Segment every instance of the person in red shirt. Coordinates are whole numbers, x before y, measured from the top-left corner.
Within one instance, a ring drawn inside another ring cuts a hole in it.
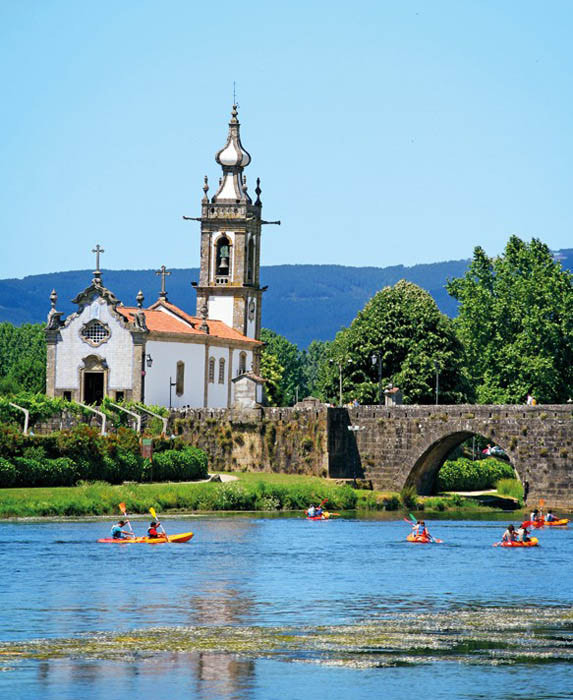
[[[157,538],[162,537],[162,534],[157,531],[157,527],[160,526],[160,522],[152,521],[149,528],[148,529],[147,534],[149,538]]]

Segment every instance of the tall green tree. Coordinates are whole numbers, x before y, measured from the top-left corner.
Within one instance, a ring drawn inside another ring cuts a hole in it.
[[[46,346],[43,324],[25,324],[19,327],[13,326],[9,322],[0,323],[0,393],[5,394],[23,391],[45,392],[46,358]]]
[[[383,387],[391,382],[402,390],[405,403],[427,404],[435,402],[435,362],[438,366],[440,403],[460,403],[471,399],[471,389],[463,370],[463,349],[455,333],[451,319],[441,313],[430,295],[415,284],[403,280],[391,287],[386,287],[375,295],[358,314],[349,328],[341,330],[328,348],[328,358],[324,368],[326,374],[325,389],[328,400],[338,404],[340,380],[342,379],[342,398],[344,403],[356,399],[361,403],[378,403],[380,383]],[[382,375],[379,383],[378,360],[374,364],[371,357],[380,353]]]
[[[476,247],[469,269],[464,277],[450,280],[447,285],[448,293],[459,301],[459,314],[454,324],[466,351],[467,370],[475,387],[478,403],[521,403],[530,392],[542,403],[561,403],[573,396],[573,287],[571,274],[555,261],[549,247],[537,239],[526,242],[512,235],[502,255],[496,258],[489,258],[481,247]]]
[[[274,372],[277,389],[272,391],[270,386],[267,386],[267,398],[276,406],[288,406],[294,404],[297,395],[302,398],[305,392],[305,381],[303,373],[303,359],[298,347],[276,332],[263,328],[261,332],[261,339],[265,344],[261,354],[261,376],[269,381],[272,376],[266,376],[265,372]],[[268,356],[273,356],[277,362],[270,360]],[[276,375],[280,375],[279,379]]]
[[[313,340],[306,350],[302,352],[302,371],[304,379],[304,390],[306,395],[324,399],[325,379],[325,364],[328,358],[328,350],[330,343],[326,341],[321,341]]]

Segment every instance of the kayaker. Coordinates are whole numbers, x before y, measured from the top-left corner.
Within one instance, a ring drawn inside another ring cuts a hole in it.
[[[315,510],[315,516],[318,517],[322,516],[323,512],[323,510],[321,506],[319,505]]]
[[[316,510],[314,505],[312,504],[311,504],[308,509],[307,512],[307,516],[311,518],[314,517],[315,517]]]
[[[515,529],[513,524],[509,524],[505,532],[503,534],[501,540],[503,542],[512,542],[516,540],[516,536]]]
[[[538,509],[534,509],[532,513],[530,515],[530,520],[534,522],[536,522],[543,519],[542,515]]]
[[[527,521],[524,521],[517,530],[516,533],[517,537],[517,541],[522,542],[526,542],[530,541],[529,533],[527,529]]]
[[[157,527],[160,526],[160,523],[156,521],[151,521],[149,529],[148,527],[147,536],[150,538],[158,538],[162,536],[157,530]]]
[[[131,532],[123,530],[123,528],[127,523],[123,520],[119,520],[116,524],[112,526],[111,531],[111,535],[113,539],[127,539],[133,536]]]
[[[548,522],[554,522],[560,519],[553,515],[551,508],[544,519]]]
[[[418,520],[414,526],[413,531],[415,535],[421,537],[431,539],[431,536],[423,520]]]

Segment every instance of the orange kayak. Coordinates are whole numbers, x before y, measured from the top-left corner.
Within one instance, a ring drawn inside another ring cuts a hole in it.
[[[539,520],[534,522],[534,528],[541,528],[545,526],[556,527],[567,527],[569,520],[567,519],[561,519],[553,521]]]
[[[420,535],[415,535],[413,532],[407,535],[406,539],[408,542],[419,543],[442,543],[442,540],[434,538],[433,539]]]
[[[130,538],[122,539],[109,537],[96,540],[99,543],[115,543],[119,544],[142,543],[150,544],[173,543],[181,543],[189,541],[193,536],[193,532],[189,532],[185,533],[181,533],[167,536],[167,537],[162,536],[157,538],[141,537]]]
[[[525,542],[515,541],[507,542],[509,541],[501,542],[501,547],[529,547],[538,546],[538,539],[534,537]]]

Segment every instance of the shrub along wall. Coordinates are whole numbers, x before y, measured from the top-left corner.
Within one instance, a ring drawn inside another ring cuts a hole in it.
[[[0,423],[0,487],[70,486],[82,481],[102,480],[114,484],[130,481],[190,481],[207,478],[207,457],[203,451],[178,441],[160,439],[154,440],[155,455],[152,462],[141,457],[138,436],[134,431],[122,427],[113,435],[101,436],[98,430],[85,425],[79,425],[69,430],[45,435],[24,435],[12,426]]]
[[[512,466],[507,462],[493,458],[489,458],[476,461],[466,458],[460,458],[453,461],[446,461],[439,471],[436,486],[436,491],[473,491],[494,488],[499,479],[515,479],[515,472]]]

